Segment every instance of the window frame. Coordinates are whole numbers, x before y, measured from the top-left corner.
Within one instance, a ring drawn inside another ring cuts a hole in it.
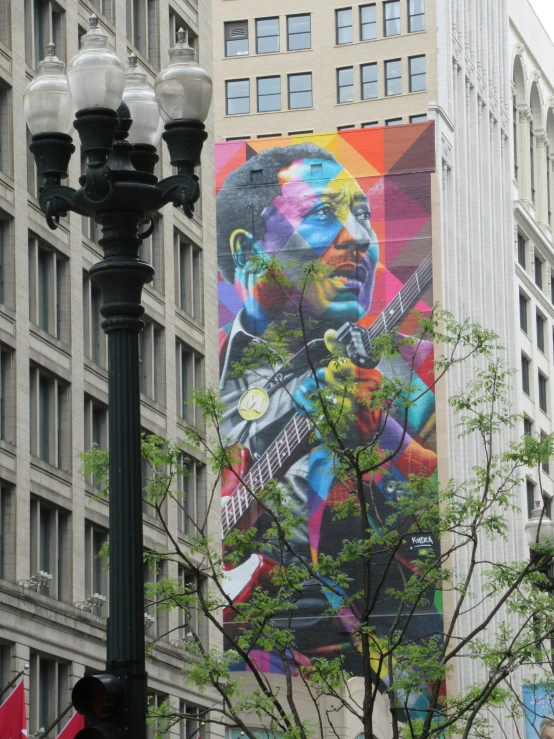
[[[409,57],[408,61],[409,81],[409,89],[411,93],[425,92],[427,89],[427,74],[426,55],[417,55]],[[412,64],[423,59],[424,61],[424,71],[415,73],[412,70]],[[414,81],[422,77],[424,78],[424,87],[420,89],[414,89]]]
[[[292,14],[286,16],[287,40],[287,51],[298,51],[312,48],[311,19],[311,13],[302,13],[300,14]],[[305,17],[309,19],[309,31],[291,32],[290,27],[290,21],[296,18],[303,18]],[[290,39],[295,36],[305,35],[309,34],[309,45],[296,48],[291,48]]]
[[[385,60],[385,97],[392,97],[402,95],[403,88],[402,69],[402,62],[401,58],[394,58],[396,59]],[[388,71],[389,69],[389,65],[393,64],[399,64],[400,75],[393,77],[389,77]],[[389,86],[391,82],[396,82],[398,79],[400,82],[400,92],[389,92]]]
[[[421,0],[423,7],[423,12],[412,12],[412,4],[418,1],[416,0],[407,0],[408,6],[408,33],[413,33],[424,32],[426,29],[426,17],[425,0]],[[420,18],[423,17],[423,28],[412,29],[412,22],[414,18]]]
[[[281,75],[266,75],[268,76],[256,77],[256,84],[257,112],[259,113],[278,112],[282,110],[282,106]],[[260,83],[268,80],[278,80],[279,84],[279,93],[260,93]],[[279,107],[262,110],[260,107],[260,99],[266,97],[274,97],[278,95],[279,99]]]
[[[387,0],[382,4],[383,8],[383,34],[384,38],[395,37],[401,35],[402,31],[401,10],[401,4],[400,0]],[[398,15],[387,19],[387,8],[394,5],[396,5],[398,9]],[[387,33],[388,24],[396,21],[398,22],[398,33]]]
[[[335,28],[336,36],[335,34],[336,45],[345,45],[353,43],[353,10],[352,6],[346,6],[346,7],[335,9]],[[340,14],[350,11],[350,23],[343,25],[339,25],[339,20]],[[340,38],[341,30],[350,28],[350,39],[346,41],[341,41]]]
[[[313,77],[312,72],[298,72],[296,73],[291,73],[287,75],[288,106],[288,110],[300,110],[313,108]],[[301,77],[309,77],[310,81],[310,88],[303,90],[291,90],[291,82],[294,78],[298,78]],[[304,106],[291,106],[292,95],[309,93],[310,95],[310,105]]]
[[[260,55],[280,52],[280,20],[279,16],[268,16],[268,17],[255,18],[256,55]],[[272,21],[276,22],[277,34],[268,34],[260,35],[258,31],[258,24],[268,21]],[[259,43],[260,39],[267,39],[265,38],[277,39],[277,48],[266,51],[259,51]]]
[[[226,116],[237,115],[247,115],[251,113],[251,107],[250,100],[251,96],[250,83],[250,78],[242,78],[238,79],[226,80],[225,84],[226,94]],[[248,94],[239,96],[229,97],[230,86],[237,83],[247,83],[248,89]],[[232,113],[229,110],[229,104],[230,100],[247,100],[247,104],[248,110],[240,111]]]
[[[224,22],[224,28],[225,58],[231,58],[245,56],[249,56],[249,24],[248,19],[237,21],[230,21]],[[237,41],[238,40],[246,41],[246,52],[241,53],[229,54],[228,47],[229,44]],[[240,27],[244,24],[246,31],[245,36],[239,39],[235,38],[236,39],[231,38],[233,27]]]
[[[337,104],[342,104],[354,102],[354,67],[352,66],[343,67],[337,68],[336,73],[337,95]],[[346,84],[341,84],[341,74],[346,72],[350,72],[350,81]],[[351,94],[349,99],[341,99],[342,91],[346,88],[351,88]]]
[[[371,100],[378,99],[379,95],[379,91],[378,86],[379,82],[378,69],[378,62],[372,62],[360,65],[361,100]],[[364,77],[365,71],[370,68],[374,68],[375,72],[375,80],[365,80]],[[366,85],[375,85],[375,95],[371,96],[366,96],[365,93]]]
[[[377,39],[377,8],[376,3],[367,3],[359,6],[359,15],[360,37],[360,41],[369,41]],[[372,21],[364,21],[363,18],[364,10],[368,9],[373,7],[375,15],[375,19]],[[374,31],[374,35],[364,39],[364,26],[373,26]]]

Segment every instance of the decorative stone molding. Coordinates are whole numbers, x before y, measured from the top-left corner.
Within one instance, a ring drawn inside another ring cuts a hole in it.
[[[549,146],[549,138],[545,133],[535,134],[535,139],[537,147],[541,147],[545,149]]]
[[[538,83],[541,79],[541,75],[540,71],[534,69],[533,71],[532,69],[530,76],[532,81]]]
[[[523,107],[518,110],[519,115],[519,119],[521,123],[529,123],[533,121],[533,116],[530,107]]]
[[[522,57],[524,53],[525,49],[524,45],[521,43],[517,43],[515,49],[516,56],[518,56]]]
[[[451,168],[453,160],[453,149],[451,144],[443,134],[441,137],[441,151],[442,157],[445,163]]]

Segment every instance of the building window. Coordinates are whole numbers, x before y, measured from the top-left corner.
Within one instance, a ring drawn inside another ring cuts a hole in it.
[[[532,420],[525,416],[523,419],[524,431],[524,435],[530,436],[532,434],[532,430],[533,424]]]
[[[311,73],[292,74],[288,76],[289,102],[289,109],[296,109],[309,108],[313,106],[312,87],[312,74]]]
[[[88,0],[94,8],[101,13],[112,23],[112,4],[111,0]]]
[[[189,242],[177,232],[175,238],[174,256],[175,264],[175,292],[177,305],[186,313],[199,322],[203,321],[202,299],[203,295],[202,266],[202,250],[194,244]]]
[[[147,320],[145,327],[139,335],[140,390],[142,394],[159,403],[163,402],[164,396],[164,373],[165,362],[163,342],[163,329],[152,321]]]
[[[64,711],[71,702],[69,682],[69,664],[44,656],[32,651],[30,656],[29,705],[29,733],[41,733],[49,727]]]
[[[12,141],[13,143],[11,108],[11,90],[0,79],[0,170],[8,175],[12,175]]]
[[[154,267],[155,272],[153,277],[153,281],[148,285],[163,294],[164,281],[163,256],[163,248],[160,242],[160,235],[163,231],[160,217],[155,217],[154,221],[155,225],[153,233],[141,242],[139,254],[141,259]],[[145,222],[144,227],[146,228],[149,224]]]
[[[400,10],[400,0],[392,0],[384,3],[384,33],[385,37],[400,35],[401,31]]]
[[[524,238],[521,233],[518,232],[518,262],[525,270],[526,266],[526,243]]]
[[[186,535],[194,534],[198,533],[198,528],[203,526],[205,490],[205,466],[191,457],[187,457],[182,460],[183,465],[186,466],[186,473],[178,477],[178,489],[182,496],[180,524],[180,530]]]
[[[201,640],[204,635],[201,614],[199,606],[191,605],[180,609],[180,623],[181,639],[187,641],[195,637]],[[184,595],[195,596],[203,586],[203,582],[193,573],[188,570],[183,566],[179,566],[178,571],[179,584]]]
[[[56,46],[56,54],[63,61],[65,57],[64,20],[64,13],[58,5],[50,0],[24,0],[25,57],[26,63],[33,69],[38,69],[38,63],[45,58],[47,45],[52,41]]]
[[[547,378],[539,370],[538,375],[538,386],[539,406],[541,410],[545,413],[547,413]]]
[[[516,96],[514,96],[512,100],[513,128],[512,127],[513,139],[513,145],[514,167],[514,178],[517,183],[518,177],[518,112],[517,107]]]
[[[547,474],[549,474],[549,458],[548,458],[542,462],[542,470]],[[547,435],[545,432],[541,430],[541,440],[545,439]]]
[[[376,4],[371,4],[369,5],[364,5],[360,6],[360,40],[363,41],[372,40],[376,38],[376,30],[377,26],[376,17]]]
[[[169,10],[169,37],[172,45],[174,44],[177,38],[177,33],[180,28],[183,28],[187,33],[187,40],[190,47],[195,49],[198,57],[199,46],[198,41],[198,35],[185,20],[170,7]]]
[[[537,346],[540,351],[544,353],[545,349],[545,318],[541,314],[537,312],[536,317],[536,336]]]
[[[31,453],[42,461],[65,471],[69,470],[71,456],[70,433],[69,395],[67,386],[56,377],[36,366],[32,366],[30,372],[31,436]]]
[[[366,122],[361,124],[361,127],[364,128],[371,128],[378,127],[379,124],[378,121],[374,121],[372,122]]]
[[[346,67],[337,70],[337,99],[338,103],[342,103],[353,102],[354,98],[354,76],[353,67]]]
[[[15,522],[13,519],[13,504],[14,500],[11,487],[0,481],[0,579],[11,579],[14,573],[15,557],[14,542]]]
[[[533,121],[531,120],[529,125],[530,139],[530,170],[531,190],[531,194],[532,202],[535,203],[535,137],[534,132]]]
[[[389,96],[402,94],[402,65],[400,59],[385,61],[386,89],[386,95]]]
[[[355,125],[353,124],[348,124],[350,125],[337,126],[337,131],[355,130]]]
[[[229,22],[224,24],[225,36],[225,55],[229,57],[249,55],[248,24],[248,20]]]
[[[409,14],[408,23],[408,29],[410,33],[425,31],[425,0],[408,0],[408,10]]]
[[[352,43],[353,39],[352,14],[352,8],[346,8],[335,11],[336,21],[336,44],[343,44]]]
[[[168,702],[168,695],[166,694],[152,691],[148,691],[148,709],[160,709],[167,700]],[[161,735],[161,728],[162,720],[157,719],[147,724],[147,734],[146,732],[147,739],[158,739]],[[196,737],[192,737],[189,739],[196,739]]]
[[[257,78],[257,102],[258,112],[264,112],[277,111],[281,110],[281,80],[280,76],[275,76],[271,77]]]
[[[521,360],[521,366],[522,388],[523,392],[529,396],[530,396],[530,360],[526,356],[522,355]]]
[[[104,450],[108,449],[108,416],[106,407],[90,398],[86,396],[84,404],[84,435],[85,449],[88,450],[95,446],[99,449]],[[89,484],[101,491],[103,483],[97,475],[91,476],[86,480]]]
[[[86,357],[101,367],[106,367],[107,349],[107,338],[101,326],[103,319],[100,311],[103,303],[102,291],[97,285],[93,284],[87,272],[83,272],[83,292],[84,352]]]
[[[13,441],[15,421],[15,390],[14,386],[15,370],[15,362],[14,353],[12,349],[4,345],[0,344],[0,439],[10,443]]]
[[[418,92],[426,90],[426,56],[418,56],[409,58],[410,80],[410,92]]]
[[[106,568],[106,559],[102,556],[104,548],[108,541],[108,531],[91,523],[85,523],[85,598],[90,598],[95,595],[100,595],[106,598],[102,605],[94,608],[92,612],[100,616],[106,616],[108,611],[107,602],[109,592],[108,583],[108,574]]]
[[[156,35],[157,31],[156,4],[153,0],[127,0],[127,37],[134,47],[148,60],[156,66],[157,60],[157,50]]]
[[[54,337],[69,341],[69,323],[67,313],[67,307],[69,303],[67,280],[67,260],[54,249],[35,237],[30,237],[29,242],[29,277],[30,315],[31,322]]]
[[[370,99],[374,99],[378,97],[378,72],[376,63],[369,64],[361,65],[362,100]]]
[[[278,16],[272,18],[256,19],[256,50],[258,54],[271,53],[280,51],[279,20]]]
[[[530,518],[533,510],[535,507],[535,484],[527,478],[526,485],[526,491],[527,503],[528,517]]]
[[[202,419],[200,412],[193,401],[194,389],[203,387],[203,356],[179,342],[177,342],[176,352],[177,352],[176,362],[177,372],[177,412],[180,417],[193,425],[198,425]]]
[[[527,334],[528,326],[528,300],[521,292],[519,295],[520,328]]]
[[[154,639],[159,639],[165,636],[167,639],[167,613],[155,606],[158,599],[154,591],[155,586],[166,576],[165,569],[165,563],[160,561],[151,559],[143,564],[143,578],[145,585],[145,601],[146,633],[147,637]]]
[[[394,119],[389,119],[385,121],[385,125],[387,126],[391,126],[402,125],[404,119],[400,118],[392,118]]]
[[[226,107],[227,115],[231,115],[246,114],[250,113],[250,82],[248,79],[226,81]]]
[[[535,283],[539,289],[543,290],[543,263],[541,259],[535,254],[534,263],[534,275]]]
[[[304,14],[298,15],[287,16],[287,45],[288,51],[307,49],[311,48],[311,14]]]
[[[180,722],[180,739],[190,739],[191,736],[194,739],[205,739],[205,734],[203,726],[200,723],[200,713],[205,713],[205,709],[199,707],[194,705],[187,704],[183,701],[180,701],[180,713],[184,716],[186,716],[185,720]]]
[[[39,572],[48,573],[51,577],[46,584],[40,586],[39,593],[54,599],[68,601],[70,585],[70,566],[71,557],[69,549],[69,537],[68,532],[69,516],[67,512],[38,497],[32,496],[30,503],[30,575],[33,576]]]
[[[410,116],[410,123],[414,124],[415,123],[422,123],[427,122],[428,118],[427,114],[422,114],[418,115]]]

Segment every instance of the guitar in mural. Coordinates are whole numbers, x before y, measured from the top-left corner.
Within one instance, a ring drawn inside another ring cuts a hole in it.
[[[308,419],[296,413],[254,464],[246,448],[242,450],[241,469],[236,472],[243,482],[239,481],[233,470],[227,473],[224,480],[224,496],[222,500],[222,540],[236,527],[251,528],[263,512],[263,508],[256,503],[256,494],[271,480],[280,478],[308,443],[312,425]],[[370,360],[372,342],[379,336],[389,332],[398,327],[417,304],[432,280],[432,256],[429,254],[390,303],[386,307],[368,329],[348,324],[337,331],[337,339],[347,345],[347,352],[354,363],[362,366]],[[253,585],[262,577],[267,578],[276,563],[261,554],[253,554],[243,563],[227,570],[225,588],[233,601],[248,601]],[[249,469],[244,471],[245,464]]]

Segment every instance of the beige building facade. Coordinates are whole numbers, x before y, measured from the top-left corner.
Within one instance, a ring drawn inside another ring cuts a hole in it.
[[[133,51],[151,83],[167,63],[177,28],[187,27],[202,65],[210,72],[212,64],[211,5],[203,0],[0,0],[0,357],[0,690],[28,665],[25,678],[29,735],[39,737],[69,705],[72,686],[85,670],[102,668],[105,656],[105,620],[111,604],[95,605],[95,593],[107,597],[107,574],[98,555],[108,536],[108,504],[94,501],[94,479],[82,478],[79,454],[94,443],[106,448],[108,402],[106,341],[100,326],[101,296],[88,278],[90,267],[102,258],[98,226],[71,213],[55,232],[49,230],[38,206],[36,179],[23,110],[23,93],[50,41],[56,42],[58,56],[66,62],[76,53],[93,12],[122,61]],[[157,277],[143,292],[147,325],[141,339],[142,430],[179,440],[187,424],[197,422],[186,402],[193,387],[216,381],[216,319],[210,308],[216,300],[213,147],[209,142],[204,149],[202,171],[203,201],[193,220],[169,206],[159,214],[153,236],[142,245],[143,257],[154,263]],[[176,709],[192,713],[211,699],[186,689],[182,674],[187,658],[182,647],[185,627],[176,614],[162,615],[145,601],[148,642],[159,638],[148,667],[149,689],[156,706],[168,697]],[[212,480],[203,459],[193,457],[187,484],[193,488],[189,513],[200,518]],[[144,549],[164,549],[168,543],[162,525],[144,508]],[[187,525],[175,502],[169,502],[166,516],[175,535],[187,546]],[[77,150],[70,165],[69,184],[77,187],[82,164]],[[161,145],[157,176],[172,174],[165,145]],[[155,576],[187,577],[175,562]],[[220,643],[206,625],[198,625],[204,641],[211,646]],[[170,735],[188,737],[194,726],[175,726]],[[55,738],[72,712],[47,734]],[[211,143],[214,137],[212,116],[207,123]],[[213,522],[216,537],[221,523]],[[156,577],[146,570],[145,579]]]
[[[214,0],[214,105],[217,140],[263,137],[379,125],[425,121],[431,101],[437,100],[437,23],[434,3],[429,0],[358,2],[347,6],[328,0],[284,0],[275,8],[262,7],[256,0]]]

